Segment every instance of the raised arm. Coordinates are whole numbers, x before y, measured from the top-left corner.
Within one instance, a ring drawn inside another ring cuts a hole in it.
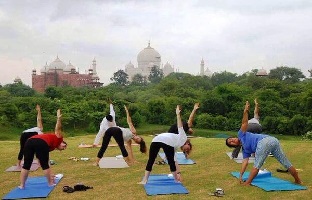
[[[131,116],[130,116],[127,106],[124,105],[124,106],[126,113],[127,117],[127,121],[129,128],[132,133],[136,135],[136,130],[132,122]]]
[[[183,125],[180,112],[181,112],[180,104],[179,106],[178,104],[176,108],[177,122],[177,127],[179,128],[183,128]]]
[[[113,123],[115,123],[115,113],[111,99],[109,99],[110,109],[110,114],[113,118]]]
[[[188,122],[188,125],[190,128],[193,127],[193,123],[195,116],[195,114],[197,110],[199,107],[199,103],[198,102],[194,104],[194,107],[190,115],[187,124]]]
[[[59,108],[57,111],[57,119],[55,129],[55,133],[58,138],[59,138],[63,137],[61,129],[62,126],[61,121],[62,116],[61,111]]]
[[[36,107],[37,115],[37,126],[40,130],[41,132],[43,130],[42,117],[41,113],[41,109],[39,105],[37,103]]]
[[[256,97],[254,100],[255,105],[254,114],[254,118],[258,119],[259,121],[260,117],[259,112],[259,107]]]
[[[246,102],[243,114],[241,129],[242,132],[246,132],[247,131],[248,123],[248,116],[250,105],[248,101],[246,101]]]

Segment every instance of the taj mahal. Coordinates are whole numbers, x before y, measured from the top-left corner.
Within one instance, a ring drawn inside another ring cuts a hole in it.
[[[138,64],[136,68],[133,63],[131,61],[127,64],[125,66],[125,73],[127,73],[129,77],[130,82],[136,74],[139,74],[147,78],[151,72],[151,68],[155,66],[162,70],[162,71],[165,77],[166,76],[173,72],[177,72],[179,70],[177,70],[168,62],[167,61],[165,65],[163,65],[161,60],[161,56],[158,51],[151,47],[150,42],[149,42],[147,47],[140,51],[138,55],[137,56],[137,62]],[[212,73],[207,67],[205,70],[204,62],[203,58],[200,63],[200,70],[199,75],[202,76],[207,76],[211,77]]]

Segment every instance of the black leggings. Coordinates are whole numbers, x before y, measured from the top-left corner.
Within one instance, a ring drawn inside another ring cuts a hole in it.
[[[24,148],[24,161],[23,168],[27,170],[30,170],[34,157],[35,154],[38,159],[43,170],[45,170],[49,168],[49,147],[47,143],[42,139],[38,138],[31,138],[27,140],[27,141]]]
[[[119,127],[111,127],[107,129],[104,135],[102,144],[100,149],[97,155],[98,158],[102,158],[107,148],[110,141],[111,137],[113,137],[117,143],[120,149],[123,156],[124,157],[128,157],[128,153],[125,147],[124,142],[122,131]]]
[[[176,171],[175,161],[174,160],[174,156],[175,152],[174,147],[168,145],[161,142],[152,142],[150,146],[149,154],[149,158],[146,167],[146,171],[152,171],[152,167],[159,152],[160,148],[162,148],[164,152],[167,159],[168,163],[170,167],[170,171],[172,172]]]
[[[26,141],[31,137],[35,135],[39,135],[38,134],[37,132],[24,132],[21,134],[20,141],[20,150],[18,156],[18,160],[22,160],[23,158],[23,151]]]

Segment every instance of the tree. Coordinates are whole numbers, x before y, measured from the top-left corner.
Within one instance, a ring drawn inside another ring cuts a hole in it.
[[[292,68],[285,66],[281,66],[271,70],[270,69],[269,78],[273,79],[277,79],[283,81],[285,81],[289,83],[294,83],[299,82],[301,78],[305,78],[305,77],[302,72],[298,69],[296,68]]]
[[[113,81],[116,83],[116,84],[124,86],[128,84],[129,83],[128,78],[128,74],[126,73],[122,70],[119,70],[112,75],[114,76],[109,79]]]
[[[132,83],[132,85],[143,86],[147,85],[147,82],[146,77],[141,75],[142,74],[135,74],[132,79],[131,85]]]
[[[35,94],[35,90],[26,85],[23,84],[23,83],[17,82],[19,83],[9,84],[5,85],[4,88],[5,89],[12,94],[12,96],[26,97],[33,96]]]
[[[148,80],[152,83],[159,83],[164,76],[163,72],[158,66],[154,65],[151,69],[149,76],[148,75]]]
[[[220,84],[227,83],[231,83],[236,81],[237,79],[237,74],[235,73],[233,73],[225,71],[224,72],[218,73],[214,73],[211,78],[212,84],[215,86],[222,85]]]
[[[52,99],[57,99],[55,98],[61,99],[62,97],[62,93],[59,89],[58,91],[58,88],[54,86],[49,86],[51,87],[47,87],[45,90],[45,96]]]

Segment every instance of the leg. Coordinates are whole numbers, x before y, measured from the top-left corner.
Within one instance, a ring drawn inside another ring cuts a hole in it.
[[[44,173],[48,181],[48,185],[50,186],[54,186],[55,185],[54,178],[50,175],[52,175],[51,170],[50,168],[47,169],[46,170],[45,168]]]
[[[20,178],[20,184],[19,188],[22,189],[26,188],[25,187],[25,183],[28,177],[29,171],[34,157],[35,151],[34,149],[35,141],[34,139],[29,139],[26,143],[24,149],[24,163],[23,167],[21,171]]]
[[[101,147],[97,155],[96,162],[93,164],[96,166],[98,165],[100,160],[103,156],[107,148],[113,133],[113,131],[110,127],[105,133],[103,139]]]
[[[272,151],[272,153],[277,160],[288,170],[295,180],[295,183],[300,184],[302,183],[301,179],[299,177],[297,170],[295,169],[287,158],[282,149],[277,139],[276,139],[275,143],[275,147]]]
[[[20,176],[20,186],[17,186],[21,189],[24,189],[25,187],[25,183],[28,177],[29,171],[30,170],[27,170],[23,168],[22,168]]]
[[[38,134],[37,132],[23,132],[20,138],[20,150],[18,155],[18,159],[17,166],[21,166],[21,161],[23,158],[23,151],[26,141],[31,137]]]
[[[150,146],[149,154],[149,158],[146,166],[145,174],[141,182],[138,183],[141,184],[146,184],[148,180],[151,170],[152,172],[152,167],[154,163],[159,151],[161,147],[162,143],[156,142],[152,142]]]
[[[54,180],[51,176],[52,173],[49,164],[49,147],[43,140],[39,139],[38,138],[36,149],[35,148],[36,155],[39,160],[42,169],[43,169],[45,177],[46,175],[47,181],[49,186],[53,186],[55,183],[54,184]]]
[[[163,149],[169,165],[170,166],[170,170],[173,174],[174,177],[177,182],[178,180],[176,172],[176,165],[174,160],[175,152],[174,147],[169,146],[167,145],[163,145]]]

